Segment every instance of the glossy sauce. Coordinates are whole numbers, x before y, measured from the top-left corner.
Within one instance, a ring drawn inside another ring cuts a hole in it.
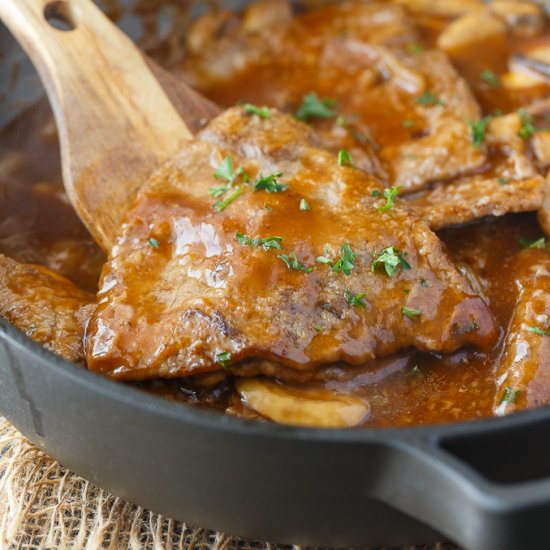
[[[43,102],[0,134],[0,252],[21,261],[46,265],[88,290],[95,291],[104,257],[80,223],[69,204],[62,188],[57,141],[49,107]],[[447,355],[414,352],[339,373],[333,380],[309,384],[364,397],[370,402],[372,412],[366,426],[390,426],[447,422],[491,415],[496,388],[495,379],[496,359],[501,351],[502,340],[489,354],[466,349]],[[296,71],[295,64],[286,65],[284,56],[274,56],[238,75],[228,84],[206,87],[200,91],[224,107],[240,101],[279,106],[291,110],[295,109],[301,97],[312,89],[312,80],[320,97],[335,97],[343,112],[356,115],[372,130],[379,145],[388,146],[398,144],[409,137],[409,131],[403,128],[402,120],[412,115],[404,111],[400,117],[387,118],[380,104],[359,102],[352,86],[346,86],[346,69],[320,78],[313,70]],[[455,263],[470,268],[487,299],[503,334],[511,316],[514,296],[509,290],[514,276],[509,269],[520,250],[519,238],[535,239],[543,235],[534,214],[521,214],[489,219],[439,232]],[[492,114],[496,109],[508,112],[548,95],[550,87],[543,85],[521,92],[490,89],[479,80],[479,73],[489,69],[500,75],[504,70],[506,57],[513,51],[520,51],[529,44],[529,40],[493,42],[458,52],[453,58],[455,65],[471,86],[485,114]],[[225,377],[204,382],[148,382],[139,386],[169,398],[204,407],[225,410],[235,400],[230,380]],[[301,16],[304,24],[314,36],[334,15],[330,8]],[[445,21],[433,18],[421,21],[421,39],[426,46],[431,45]],[[320,47],[313,40],[307,47]],[[307,50],[296,54],[306,56]]]

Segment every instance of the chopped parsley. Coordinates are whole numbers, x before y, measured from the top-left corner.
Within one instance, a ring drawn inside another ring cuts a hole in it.
[[[398,187],[393,187],[385,189],[383,193],[386,200],[386,204],[378,208],[378,211],[382,212],[386,212],[392,209],[394,205],[395,198],[398,194],[401,188],[402,187],[396,186]]]
[[[321,332],[326,329],[325,328],[323,325],[317,324],[314,326],[314,330],[317,332]]]
[[[519,395],[521,393],[520,390],[514,391],[509,387],[506,387],[499,402],[499,404],[506,403],[512,403],[512,404],[516,402]]]
[[[214,173],[214,177],[225,180],[230,184],[233,184],[236,178],[244,171],[241,167],[235,171],[234,167],[234,163],[232,157],[226,156],[221,163]]]
[[[366,295],[365,293],[353,294],[349,289],[345,289],[345,298],[348,303],[353,306],[362,308],[366,308],[366,303],[364,299]]]
[[[425,50],[424,49],[423,45],[417,42],[411,42],[406,45],[406,48],[409,53],[413,54],[417,54],[421,53]]]
[[[489,124],[493,117],[488,116],[479,120],[473,121],[468,121],[468,125],[470,129],[472,142],[475,147],[478,148],[482,145],[485,140],[485,136],[487,128]]]
[[[238,185],[233,192],[228,197],[223,200],[220,200],[214,203],[213,207],[216,211],[221,212],[242,193],[242,188]]]
[[[231,356],[229,352],[225,351],[224,352],[218,353],[216,356],[216,362],[221,365],[224,369],[228,369],[230,367],[231,363]]]
[[[235,238],[241,245],[246,246],[262,246],[266,251],[269,249],[276,249],[281,250],[283,247],[279,244],[283,241],[283,237],[277,236],[273,236],[262,238],[258,237],[254,238],[250,238],[249,236],[239,232],[237,232]]]
[[[372,272],[376,271],[381,266],[383,266],[388,276],[392,277],[400,267],[407,270],[412,268],[405,259],[403,253],[393,246],[382,250],[372,264]]]
[[[335,112],[330,108],[335,105],[336,101],[333,99],[320,99],[314,91],[304,95],[302,102],[295,114],[296,118],[302,121],[307,121],[312,118],[323,118],[325,119],[335,117]]]
[[[416,376],[419,374],[420,374],[420,369],[418,365],[415,365],[411,368],[410,373],[411,375]]]
[[[340,127],[345,128],[348,126],[348,118],[344,115],[339,115],[336,120],[336,125]]]
[[[493,88],[498,88],[500,85],[500,81],[497,75],[493,71],[489,70],[484,70],[480,75],[481,81],[485,83],[488,87]]]
[[[343,272],[347,276],[351,275],[351,271],[355,266],[356,254],[351,248],[349,244],[345,243],[340,247],[339,254],[340,258],[332,267],[332,271],[337,272]]]
[[[225,180],[227,183],[221,186],[214,186],[210,188],[209,193],[214,197],[219,197],[225,194],[233,185],[235,181],[240,175],[244,175],[246,181],[247,177],[242,166],[235,170],[233,160],[230,156],[226,156],[214,173],[214,178]]]
[[[353,166],[353,163],[351,155],[346,149],[341,149],[338,153],[338,165],[343,166],[347,164],[349,166]]]
[[[545,330],[535,326],[532,326],[527,328],[528,332],[543,336],[550,336],[550,330]]]
[[[401,309],[401,313],[406,316],[410,318],[415,318],[419,317],[422,313],[421,310],[414,308],[403,306]]]
[[[269,107],[265,106],[259,107],[250,103],[246,103],[243,107],[244,111],[248,114],[256,115],[263,119],[269,119],[271,116],[271,111]]]
[[[523,139],[528,139],[536,133],[536,129],[534,125],[534,121],[533,116],[523,109],[521,109],[517,112],[520,118],[521,125],[518,135]]]
[[[408,129],[412,128],[414,124],[414,121],[410,119],[405,119],[404,121],[403,119],[402,126],[403,128]]]
[[[428,91],[420,96],[416,97],[416,102],[421,105],[436,106],[445,106],[444,102],[436,95],[432,91]]]
[[[313,267],[309,268],[304,264],[298,261],[298,260],[294,251],[291,256],[291,257],[285,254],[279,254],[277,257],[283,261],[289,269],[308,273],[313,271]]]
[[[505,177],[499,177],[497,180],[500,185],[505,185],[509,183],[509,179]]]
[[[522,248],[539,249],[545,249],[546,247],[546,241],[545,237],[542,237],[538,239],[533,241],[526,239],[519,239],[519,243]]]
[[[150,238],[148,241],[149,245],[154,248],[157,249],[159,248],[159,243],[157,239],[155,238]]]
[[[264,190],[271,193],[279,193],[285,190],[288,186],[277,181],[277,178],[279,178],[284,174],[281,172],[280,172],[266,176],[260,174],[258,178],[254,181],[253,187],[255,191]]]
[[[371,196],[374,197],[380,197],[381,195],[381,191],[377,189],[375,189],[371,192]]]
[[[316,262],[323,264],[331,265],[332,267],[333,262],[331,259],[325,256],[319,256],[316,258]]]
[[[426,287],[428,287],[429,286],[427,281],[426,279],[422,277],[421,280],[421,286]]]
[[[302,198],[300,201],[299,206],[299,210],[302,211],[306,211],[310,210],[310,208],[309,203],[305,200],[307,199]]]
[[[368,135],[362,132],[358,131],[354,131],[353,130],[352,135],[359,143],[371,143],[374,147],[378,147],[371,139]]]

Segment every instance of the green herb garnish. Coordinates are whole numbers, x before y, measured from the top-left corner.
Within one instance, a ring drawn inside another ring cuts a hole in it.
[[[216,211],[221,212],[242,193],[242,188],[238,185],[233,192],[228,197],[223,200],[218,201],[212,206]]]
[[[279,254],[277,257],[283,261],[289,269],[300,271],[308,273],[313,271],[313,267],[309,268],[302,263],[298,261],[297,257],[295,252],[293,252],[291,257],[285,254]]]
[[[341,167],[347,164],[349,166],[353,166],[352,158],[350,152],[345,149],[343,149],[338,152],[338,163]]]
[[[534,121],[533,116],[523,109],[521,109],[517,112],[520,118],[521,126],[520,130],[518,131],[518,135],[523,139],[528,139],[536,133],[536,129],[534,125]]]
[[[412,268],[404,258],[403,253],[396,248],[392,246],[381,251],[373,262],[372,267],[373,272],[377,270],[379,266],[383,266],[388,276],[392,277],[396,272],[399,267],[408,270]]]
[[[348,126],[348,118],[344,115],[339,115],[336,120],[336,125],[340,127],[345,128]]]
[[[404,306],[401,309],[402,314],[410,318],[415,318],[419,317],[422,313],[421,310]]]
[[[259,107],[249,103],[243,105],[244,111],[248,114],[256,115],[263,119],[269,119],[271,115],[271,111],[269,107],[265,106]]]
[[[160,248],[159,247],[159,243],[157,239],[155,238],[150,238],[148,241],[149,245],[156,249]]]
[[[421,105],[442,106],[446,105],[440,98],[430,91],[428,91],[420,96],[416,97],[416,102]]]
[[[412,128],[414,124],[414,121],[410,119],[405,119],[404,121],[403,119],[402,126],[403,128],[408,129]]]
[[[299,210],[302,211],[306,211],[310,210],[310,208],[309,203],[305,200],[307,199],[302,198],[300,201],[299,206]]]
[[[505,185],[509,183],[509,179],[504,177],[499,177],[497,180],[500,185]]]
[[[550,330],[545,330],[535,326],[532,326],[527,328],[528,332],[543,336],[550,336]]]
[[[240,175],[244,174],[246,180],[246,175],[243,168],[239,167],[236,171],[234,168],[234,164],[233,160],[230,156],[226,156],[220,165],[214,173],[214,178],[225,180],[227,183],[221,186],[214,186],[210,188],[209,193],[215,197],[219,197],[225,194],[233,185],[235,181]]]
[[[366,303],[364,299],[366,295],[365,293],[353,294],[349,289],[345,289],[345,298],[348,303],[353,306],[362,308],[366,308]]]
[[[519,243],[522,248],[539,249],[545,249],[546,247],[546,241],[545,237],[542,237],[538,239],[533,241],[526,239],[522,238],[518,240]]]
[[[266,251],[269,249],[277,249],[281,250],[283,248],[280,244],[283,240],[283,238],[279,236],[273,236],[262,238],[258,237],[254,238],[250,238],[249,236],[239,232],[237,232],[235,238],[241,245],[246,246],[262,246]]]
[[[225,180],[232,185],[234,181],[242,172],[242,168],[239,168],[236,172],[234,168],[234,163],[232,157],[226,156],[221,163],[214,173],[214,177]]]
[[[491,88],[498,88],[500,85],[500,81],[498,77],[493,71],[489,70],[485,70],[480,74],[480,78],[485,84]]]
[[[417,54],[421,53],[425,50],[424,49],[423,45],[417,42],[411,42],[406,45],[407,51],[412,54]]]
[[[386,204],[378,208],[378,211],[383,212],[387,212],[393,208],[395,199],[399,192],[402,187],[393,187],[385,189],[383,194],[387,201]]]
[[[428,287],[429,286],[427,281],[426,279],[422,277],[421,280],[421,286],[426,287]]]
[[[264,190],[271,193],[278,193],[284,191],[288,186],[277,181],[277,178],[281,177],[284,174],[281,172],[280,172],[266,176],[260,175],[255,181],[253,185],[254,190],[257,191]]]
[[[512,403],[512,404],[516,402],[519,395],[521,393],[520,390],[514,391],[512,391],[510,387],[506,387],[500,400],[499,403],[500,404],[507,402],[508,403]]]
[[[473,145],[477,148],[481,147],[481,146],[485,140],[485,136],[487,128],[489,124],[493,117],[488,116],[476,121],[468,121],[468,125],[470,129],[471,133],[471,137]]]
[[[227,369],[230,367],[231,363],[231,356],[229,352],[225,351],[224,352],[218,353],[216,356],[216,362],[222,366],[222,368]]]
[[[340,258],[332,267],[332,271],[337,272],[343,272],[346,277],[350,275],[351,271],[355,266],[356,254],[351,248],[349,244],[345,243],[340,247],[339,254]]]
[[[335,112],[330,108],[335,105],[336,101],[333,99],[325,99],[321,100],[315,92],[310,92],[303,97],[302,103],[299,107],[295,115],[296,118],[302,121],[306,121],[312,118],[331,118],[335,116]]]

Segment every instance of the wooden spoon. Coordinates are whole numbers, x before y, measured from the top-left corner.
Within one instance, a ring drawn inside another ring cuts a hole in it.
[[[64,183],[68,196],[77,212],[97,242],[106,250],[110,250],[115,241],[123,216],[127,211],[138,189],[156,168],[180,150],[202,123],[218,113],[217,107],[145,57],[128,37],[123,33],[89,0],[52,1],[48,0],[0,0],[0,17],[30,57],[45,86],[54,112],[59,133]],[[54,21],[70,30],[61,30],[53,26]]]

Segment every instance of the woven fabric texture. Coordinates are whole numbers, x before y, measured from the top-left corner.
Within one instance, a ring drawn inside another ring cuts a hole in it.
[[[150,512],[114,496],[96,487],[64,468],[28,441],[4,419],[0,417],[0,549],[33,549],[88,550],[103,549],[116,550],[125,548],[158,550],[187,549],[240,550],[257,549],[276,550],[290,548],[264,542],[246,540],[190,526]],[[411,548],[406,550],[458,550],[454,545],[443,543],[435,545]]]

